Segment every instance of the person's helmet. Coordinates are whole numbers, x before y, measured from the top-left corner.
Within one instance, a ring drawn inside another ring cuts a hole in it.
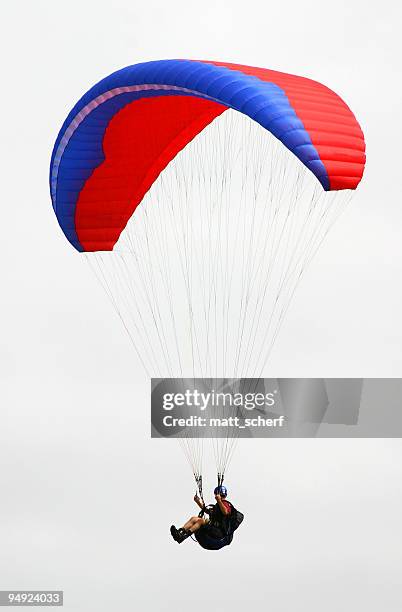
[[[220,494],[222,497],[226,497],[227,495],[227,488],[223,485],[218,485],[214,490],[214,495]]]

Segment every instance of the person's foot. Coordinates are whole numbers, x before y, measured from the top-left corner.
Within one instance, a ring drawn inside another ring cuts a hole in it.
[[[191,534],[191,532],[186,532],[183,528],[177,529],[173,524],[170,529],[170,532],[173,538],[177,543],[181,543],[188,538]]]
[[[181,543],[189,537],[191,536],[191,532],[190,531],[186,531],[184,528],[180,528],[177,533],[178,533],[178,543]]]
[[[170,528],[170,532],[173,538],[176,542],[180,543],[181,540],[180,539],[179,531],[177,529],[173,524]]]

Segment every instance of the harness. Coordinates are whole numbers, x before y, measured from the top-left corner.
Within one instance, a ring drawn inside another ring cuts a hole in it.
[[[199,513],[199,517],[203,517],[205,513],[210,514],[211,518],[211,523],[200,528],[194,535],[196,540],[204,549],[211,550],[218,550],[230,544],[233,538],[233,533],[230,529],[230,522],[227,517],[222,514],[217,504],[205,506]],[[219,530],[223,536],[218,538],[216,533],[213,533],[214,530]]]

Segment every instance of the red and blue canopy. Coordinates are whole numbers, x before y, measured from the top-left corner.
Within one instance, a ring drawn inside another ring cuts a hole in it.
[[[79,251],[111,251],[132,214],[163,169],[184,147],[216,117],[230,107],[248,116],[274,135],[315,175],[325,190],[355,189],[362,178],[365,161],[364,136],[356,118],[343,100],[327,87],[310,79],[261,68],[207,61],[177,60],[161,60],[138,64],[115,72],[91,88],[74,107],[63,124],[55,144],[51,160],[50,185],[53,205],[59,224],[70,243]]]

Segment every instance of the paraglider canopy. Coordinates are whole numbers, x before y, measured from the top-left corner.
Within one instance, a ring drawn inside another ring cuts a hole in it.
[[[195,380],[213,379],[220,391],[229,390],[244,397],[258,385],[299,280],[362,178],[365,160],[364,136],[356,119],[344,101],[326,86],[310,79],[266,69],[211,61],[161,60],[129,66],[106,77],[84,95],[68,115],[57,138],[51,159],[50,184],[52,201],[57,220],[69,242],[85,256],[124,325],[146,373],[152,377]],[[219,487],[223,482],[237,439],[237,431],[217,426],[212,439]],[[193,438],[185,428],[180,437],[202,499],[202,438]],[[218,405],[213,408],[218,424],[229,415],[227,406]]]
[[[111,251],[132,214],[163,169],[187,144],[219,115],[230,108],[246,115],[270,132],[312,172],[325,190],[355,189],[362,177],[365,161],[363,133],[352,112],[341,98],[327,87],[310,79],[261,68],[208,61],[176,60],[160,60],[129,66],[110,75],[89,90],[74,107],[66,119],[55,143],[50,170],[50,183],[53,206],[59,223],[68,240],[79,251]]]

